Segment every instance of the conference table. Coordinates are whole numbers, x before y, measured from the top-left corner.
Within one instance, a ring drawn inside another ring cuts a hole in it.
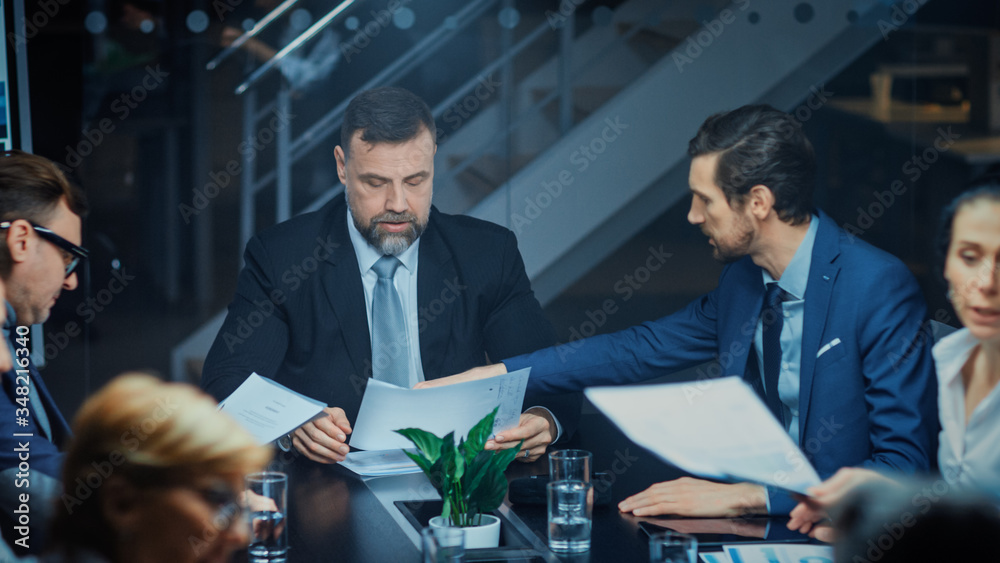
[[[278,460],[289,475],[289,542],[288,563],[318,563],[326,561],[372,563],[421,561],[419,527],[440,505],[439,496],[422,473],[364,479],[338,465],[320,465],[293,453],[279,454]],[[660,519],[641,518],[619,512],[616,503],[654,483],[680,477],[685,474],[628,440],[602,414],[583,414],[578,431],[570,440],[555,445],[555,449],[580,448],[593,452],[594,471],[607,473],[594,484],[597,490],[610,488],[611,504],[594,507],[591,550],[581,554],[555,555],[546,548],[547,521],[545,504],[511,504],[508,499],[498,511],[503,522],[500,549],[468,552],[469,561],[648,561],[648,547],[645,533],[638,526],[643,519],[683,531],[711,531],[772,536],[783,540],[790,537],[782,519]],[[547,456],[531,463],[513,462],[506,472],[509,480],[548,473]],[[247,560],[244,552],[237,560]]]

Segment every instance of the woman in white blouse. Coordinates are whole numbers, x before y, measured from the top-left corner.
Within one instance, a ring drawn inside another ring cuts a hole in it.
[[[948,296],[964,328],[940,340],[933,349],[939,379],[939,413],[942,429],[939,436],[938,462],[943,478],[950,488],[985,490],[1000,494],[1000,337],[1000,283],[998,269],[1000,258],[1000,181],[996,177],[978,184],[958,197],[944,212],[942,239],[945,260],[944,275],[948,285]],[[835,505],[859,485],[888,478],[868,469],[844,468],[825,482],[809,491],[811,496],[792,511],[788,526],[827,541],[833,537],[830,527],[813,528],[813,524],[825,518],[826,509]]]

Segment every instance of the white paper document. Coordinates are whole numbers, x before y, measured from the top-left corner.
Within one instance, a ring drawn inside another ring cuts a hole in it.
[[[499,410],[494,422],[494,432],[517,426],[530,368],[526,368],[502,376],[428,389],[406,389],[376,380],[369,380],[350,440],[350,446],[363,450],[379,450],[412,448],[414,444],[394,431],[405,428],[417,428],[442,436],[454,430],[457,440],[465,436],[472,427],[499,405]]]
[[[267,444],[294,430],[321,413],[327,405],[298,393],[268,378],[253,373],[232,394],[221,402],[219,408],[231,416],[245,428],[262,444]]]
[[[724,546],[724,552],[703,553],[699,556],[704,563],[833,563],[833,549],[829,546],[807,545],[771,544],[749,544],[745,545],[736,544]]]
[[[347,454],[346,459],[339,464],[360,476],[379,476],[396,475],[420,472],[421,468],[400,450],[392,450],[356,451]]]
[[[718,379],[671,384],[638,386],[589,388],[584,392],[589,400],[605,414],[635,443],[648,449],[666,461],[694,474],[712,478],[756,482],[805,494],[806,488],[820,484],[819,477],[802,452],[751,388],[737,376]]]

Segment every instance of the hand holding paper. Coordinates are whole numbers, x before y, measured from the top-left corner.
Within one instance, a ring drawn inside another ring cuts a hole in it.
[[[419,428],[440,436],[453,431],[464,433],[499,404],[500,408],[495,420],[494,431],[516,427],[520,418],[520,411],[529,372],[525,369],[499,377],[428,389],[404,389],[375,380],[369,381],[350,442],[353,447],[365,450],[405,449],[411,446],[410,442],[394,432],[401,428]]]

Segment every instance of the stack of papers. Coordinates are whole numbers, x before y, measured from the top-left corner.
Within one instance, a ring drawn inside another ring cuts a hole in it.
[[[712,380],[660,385],[591,388],[585,391],[586,396],[632,440],[672,464],[693,474],[718,479],[755,482],[805,494],[807,488],[820,484],[819,476],[798,447],[751,388],[737,376]]]
[[[423,389],[406,389],[376,380],[369,380],[350,441],[352,447],[363,450],[412,449],[413,443],[394,431],[398,429],[418,428],[439,436],[455,431],[455,440],[463,438],[474,425],[499,405],[499,410],[494,422],[494,432],[518,425],[530,367],[501,376],[446,386]]]
[[[495,408],[500,407],[494,421],[494,433],[518,425],[529,372],[527,368],[497,377],[447,386],[424,389],[406,389],[375,380],[368,383],[350,441],[352,447],[367,451],[350,453],[341,465],[362,476],[393,475],[420,471],[419,467],[400,450],[413,448],[412,442],[395,432],[399,428],[418,428],[440,436],[454,431],[456,441],[464,437],[472,427]]]
[[[349,453],[344,461],[340,462],[340,465],[359,475],[366,476],[380,476],[397,475],[420,472],[422,470],[401,450],[377,450],[375,451],[357,451]],[[416,450],[411,448],[411,452]]]

